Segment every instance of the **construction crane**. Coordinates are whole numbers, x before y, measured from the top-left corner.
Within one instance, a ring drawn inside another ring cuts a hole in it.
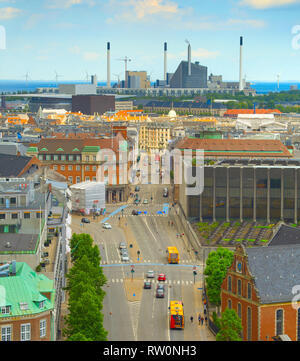
[[[117,59],[120,61],[124,61],[125,65],[125,87],[126,89],[128,85],[127,82],[128,84],[127,79],[127,63],[133,60],[131,59],[126,56],[124,57],[126,58],[121,59]]]
[[[55,73],[55,77],[56,85],[58,85],[58,79],[63,76],[61,75],[59,75],[56,70]]]

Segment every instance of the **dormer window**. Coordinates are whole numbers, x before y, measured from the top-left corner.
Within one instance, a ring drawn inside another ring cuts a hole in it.
[[[23,303],[23,302],[19,304],[20,308],[20,310],[21,310],[23,311],[28,310],[28,304],[27,303]]]
[[[0,308],[0,313],[3,315],[9,315],[11,311],[11,306],[9,305],[10,306],[5,306]]]
[[[44,300],[40,302],[39,303],[39,308],[42,309],[45,307],[45,300]]]

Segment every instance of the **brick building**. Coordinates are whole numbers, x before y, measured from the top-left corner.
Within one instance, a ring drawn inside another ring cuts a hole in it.
[[[70,185],[88,181],[103,181],[107,186],[107,202],[124,202],[128,194],[127,180],[123,178],[121,170],[126,166],[128,170],[131,163],[120,158],[120,150],[128,152],[128,144],[124,139],[120,132],[113,138],[100,139],[92,138],[83,138],[79,139],[65,138],[53,139],[51,138],[43,139],[37,144],[33,144],[27,151],[27,155],[36,156],[42,164],[65,176]],[[114,152],[116,159],[116,163],[110,162],[110,151]],[[112,166],[113,168],[112,173],[110,171]],[[102,165],[106,162],[107,166]]]
[[[226,308],[235,310],[241,319],[243,328],[242,336],[244,341],[266,341],[271,340],[276,336],[286,334],[294,341],[300,341],[300,309],[293,308],[292,303],[294,295],[292,291],[293,287],[300,284],[300,273],[299,269],[300,245],[292,245],[252,248],[246,248],[242,245],[238,245],[234,255],[234,260],[221,287],[221,308],[223,313]]]
[[[115,111],[115,96],[99,95],[77,95],[72,97],[72,112],[81,112],[82,114],[89,115],[99,114],[101,115],[109,111]]]
[[[0,317],[0,331],[1,341],[50,341],[54,340],[53,325],[53,316],[55,292],[52,281],[42,274],[35,273],[26,263],[12,262],[11,264],[7,264],[8,268],[4,268],[3,274],[0,279],[1,292]]]

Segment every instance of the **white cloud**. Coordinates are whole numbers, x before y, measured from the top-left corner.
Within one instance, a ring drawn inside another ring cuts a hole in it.
[[[66,9],[71,7],[75,5],[86,4],[93,6],[95,5],[95,1],[93,0],[48,0],[47,3],[47,7],[53,9]]]
[[[150,21],[156,20],[159,18],[167,18],[169,19],[177,16],[177,18],[183,15],[191,12],[191,8],[180,8],[176,2],[169,0],[111,0],[107,6],[111,8],[113,16],[106,20],[107,23],[112,24],[120,20],[126,20],[127,22]]]
[[[191,43],[192,49],[192,58],[205,59],[213,59],[219,56],[221,52],[217,51],[212,51],[203,48],[193,49],[193,47]],[[187,58],[187,50],[177,54],[172,53],[168,53],[168,58],[170,59],[174,59],[179,60],[185,58]]]
[[[264,21],[263,20],[251,19],[230,19],[226,22],[228,26],[233,25],[241,25],[248,26],[254,28],[261,28],[265,26],[266,25]]]
[[[99,59],[100,55],[99,53],[93,52],[84,52],[83,55],[83,59],[87,61],[95,61]]]
[[[242,0],[240,3],[240,5],[248,5],[254,8],[259,9],[264,9],[268,8],[284,6],[292,4],[299,3],[300,1],[298,0]]]
[[[212,30],[219,31],[231,29],[237,27],[242,28],[240,27],[261,28],[267,25],[263,20],[251,19],[246,19],[240,18],[242,19],[230,19],[223,21],[212,20],[210,21],[194,21],[190,20],[186,22],[177,23],[176,26],[179,28],[184,28],[197,31],[200,30]]]
[[[22,13],[22,10],[17,8],[9,7],[5,7],[7,8],[0,8],[0,20],[9,20],[14,18],[18,16]]]

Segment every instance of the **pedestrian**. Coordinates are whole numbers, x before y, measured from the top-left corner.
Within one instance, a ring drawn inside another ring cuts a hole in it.
[[[191,323],[193,323],[193,316],[190,317]]]
[[[201,324],[201,316],[200,312],[198,317],[199,325]]]
[[[205,317],[205,322],[206,326],[208,322],[208,319],[206,315]]]
[[[207,313],[207,311],[205,307],[204,309],[204,315],[208,314]]]
[[[201,325],[203,325],[204,319],[201,315]]]

